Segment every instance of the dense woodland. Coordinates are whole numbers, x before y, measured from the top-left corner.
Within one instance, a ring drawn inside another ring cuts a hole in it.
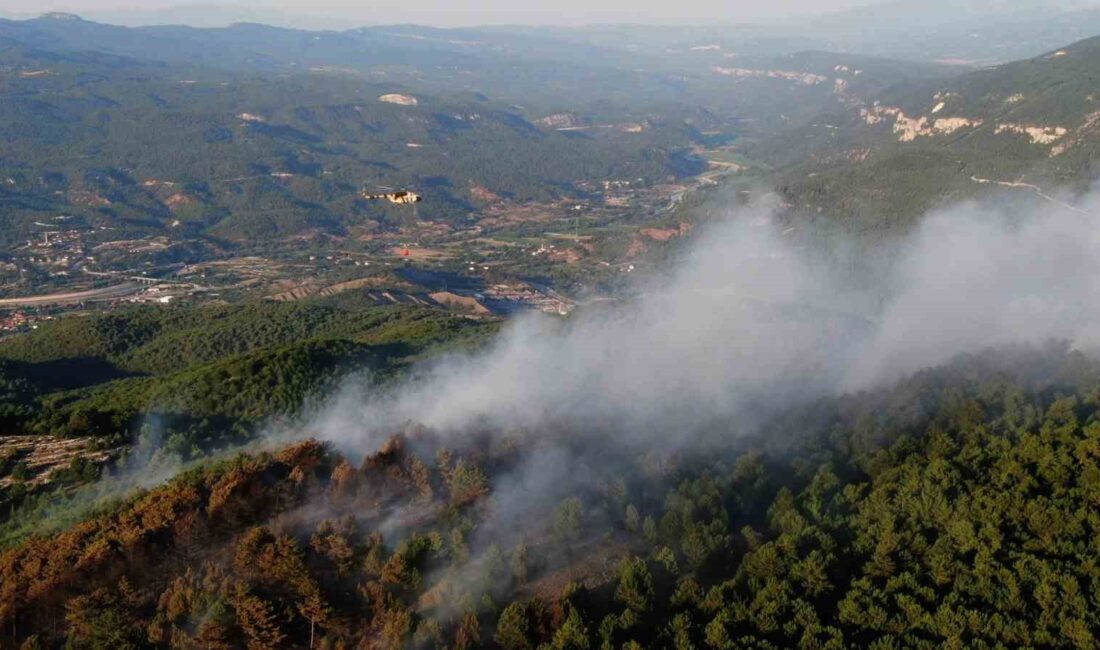
[[[261,302],[236,306],[206,306],[160,309],[147,307],[50,321],[31,333],[0,343],[0,358],[6,366],[4,412],[9,430],[100,436],[128,433],[126,425],[146,413],[222,416],[253,422],[293,410],[327,381],[353,369],[385,376],[422,355],[447,347],[474,344],[496,328],[492,319],[474,320],[434,310],[387,307],[349,309],[316,302],[282,304]]]
[[[610,460],[600,481],[549,506],[525,511],[519,531],[504,535],[493,521],[508,498],[506,477],[527,452],[522,440],[439,441],[416,429],[395,437],[361,463],[315,441],[209,463],[148,492],[103,507],[64,534],[26,539],[0,556],[0,617],[6,641],[28,647],[241,647],[739,648],[1095,646],[1100,574],[1095,562],[1100,471],[1100,363],[1054,346],[985,352],[915,376],[895,388],[826,401],[786,414],[753,439],[729,431],[717,448]]]

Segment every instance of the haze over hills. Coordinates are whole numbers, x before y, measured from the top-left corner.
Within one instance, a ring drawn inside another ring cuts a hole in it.
[[[707,39],[731,46],[731,51],[742,51],[751,43],[772,48],[769,53],[807,49],[837,50],[896,58],[985,63],[1002,62],[1031,55],[1095,34],[1100,23],[1100,7],[1091,0],[1052,2],[975,0],[968,2],[877,2],[841,11],[829,11],[827,6],[783,15],[780,23],[770,19],[746,20],[724,14],[721,7],[711,8],[704,19],[690,19],[697,14],[682,12],[674,25],[666,18],[651,21],[636,12],[628,19],[613,13],[593,14],[579,26],[574,19],[554,28],[568,12],[558,11],[499,17],[491,22],[512,31],[522,24],[545,24],[540,30],[558,29],[563,37],[577,42],[592,26],[630,22],[636,28],[648,23],[659,27],[649,30],[656,42],[672,42],[685,39]],[[348,15],[348,7],[330,14],[286,11],[277,9],[229,4],[192,4],[150,9],[76,12],[95,22],[132,26],[185,25],[195,27],[227,27],[237,23],[260,23],[288,28],[344,31],[350,27],[369,27],[416,23],[485,33],[486,29],[469,13],[442,10],[403,12],[398,8]],[[26,13],[12,18],[31,18],[35,15]],[[602,45],[616,47],[615,41],[604,41]]]
[[[974,0],[970,2],[891,2],[818,18],[810,22],[813,31],[822,35],[829,43],[829,49],[841,49],[909,59],[936,60],[975,64],[999,63],[1035,55],[1070,42],[1096,35],[1100,26],[1100,6],[1091,2],[1050,2]]]

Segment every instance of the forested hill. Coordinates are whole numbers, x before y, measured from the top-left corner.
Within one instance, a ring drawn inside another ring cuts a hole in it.
[[[1053,347],[984,352],[920,374],[891,389],[826,402],[790,413],[767,430],[764,446],[728,435],[723,449],[663,458],[658,454],[601,465],[596,480],[565,486],[560,503],[532,502],[504,528],[494,519],[517,486],[509,471],[524,466],[525,445],[466,441],[442,448],[416,433],[394,439],[358,466],[323,445],[307,441],[270,454],[238,457],[187,473],[161,487],[105,509],[66,533],[30,539],[0,555],[0,628],[9,645],[100,647],[424,647],[428,648],[761,647],[1093,647],[1100,624],[1100,573],[1094,563],[1100,531],[1094,505],[1100,490],[1100,364]]]
[[[892,88],[867,98],[846,110],[820,116],[815,125],[802,128],[765,144],[757,154],[785,168],[780,181],[791,200],[850,217],[860,229],[887,229],[910,222],[934,206],[995,193],[1025,201],[1039,198],[1037,192],[1056,194],[1061,190],[1082,191],[1095,180],[1097,159],[1100,149],[1100,37],[1075,43],[1037,57],[972,72],[944,81],[924,81]]]
[[[72,437],[102,449],[122,448],[154,435],[157,453],[188,459],[249,440],[258,427],[274,419],[294,415],[351,372],[372,372],[376,380],[392,375],[431,351],[478,344],[496,329],[495,318],[470,319],[422,308],[392,307],[349,308],[317,301],[289,304],[263,302],[230,306],[139,308],[52,321],[27,334],[0,342],[0,426],[5,434]],[[0,484],[0,503],[15,504],[38,488],[51,488],[48,463],[23,477],[30,483]],[[0,449],[0,468],[27,460]]]

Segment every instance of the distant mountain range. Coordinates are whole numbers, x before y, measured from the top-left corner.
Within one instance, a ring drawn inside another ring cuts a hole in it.
[[[158,25],[177,25],[201,28],[215,28],[245,22],[284,26],[293,26],[304,29],[322,29],[334,25],[331,20],[326,24],[319,18],[307,15],[286,13],[271,8],[240,3],[197,3],[183,4],[156,9],[137,7],[115,10],[101,10],[82,13],[87,19],[103,23],[132,27]],[[347,26],[346,20],[342,25]]]
[[[934,0],[918,3],[904,1],[870,2],[864,7],[830,13],[786,13],[780,18],[756,24],[739,24],[719,10],[702,26],[694,27],[683,24],[632,25],[631,29],[638,33],[646,32],[647,44],[659,47],[689,40],[705,39],[730,46],[730,51],[783,54],[802,49],[820,49],[906,59],[970,61],[980,63],[1002,62],[1032,56],[1053,47],[1100,33],[1100,3],[1093,0]],[[296,13],[238,3],[205,2],[154,9],[133,8],[90,11],[83,16],[91,21],[124,26],[186,26],[202,28],[226,27],[239,23],[255,23],[297,29],[340,31],[361,27],[377,27],[384,30],[396,23],[461,24],[469,21],[469,12],[423,11],[410,6],[406,11],[348,8],[338,12]],[[537,31],[577,43],[607,32],[606,26],[616,21],[615,14],[590,14],[590,27],[562,27],[558,15],[521,9],[509,18],[499,14],[492,17],[492,23],[514,22],[510,27],[461,27],[454,31],[481,34],[482,38],[522,30],[519,23],[544,23]],[[620,45],[638,46],[634,38]],[[617,43],[604,41],[602,45],[615,48]],[[33,16],[8,16],[23,19]]]

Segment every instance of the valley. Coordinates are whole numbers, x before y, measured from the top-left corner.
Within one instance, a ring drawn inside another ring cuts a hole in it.
[[[554,284],[566,293],[582,288],[579,277],[587,277],[590,291],[596,278],[606,278],[608,288],[633,264],[641,264],[648,246],[661,244],[684,233],[674,214],[677,204],[698,188],[714,185],[719,178],[742,169],[732,163],[711,163],[712,170],[678,183],[636,188],[628,181],[609,181],[584,187],[591,199],[517,203],[494,195],[462,227],[432,220],[432,198],[418,208],[415,216],[392,232],[381,230],[308,236],[267,242],[257,248],[234,246],[219,250],[203,239],[180,239],[157,235],[121,240],[109,240],[109,232],[43,230],[42,241],[29,241],[11,254],[11,281],[1,288],[9,297],[0,298],[0,308],[46,308],[56,315],[65,309],[145,303],[260,298],[286,300],[363,288],[408,295],[440,288],[411,283],[400,275],[404,269],[426,268],[453,274],[469,283],[497,287],[484,299],[510,312],[526,303],[546,306],[540,286]],[[174,249],[188,251],[180,262],[162,263]],[[531,292],[532,299],[510,300],[497,294]],[[47,288],[49,293],[20,295]],[[527,278],[547,278],[533,285]],[[462,297],[482,300],[467,291]]]

